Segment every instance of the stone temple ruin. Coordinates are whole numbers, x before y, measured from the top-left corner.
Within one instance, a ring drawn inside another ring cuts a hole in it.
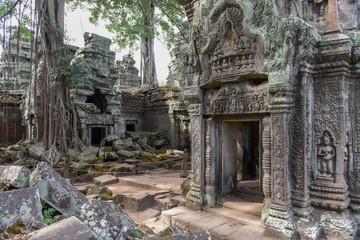
[[[90,84],[72,90],[72,96],[76,103],[81,140],[90,145],[99,145],[105,136],[114,134],[120,137],[127,131],[154,131],[165,132],[173,148],[191,149],[192,175],[190,190],[187,197],[190,204],[213,207],[222,203],[223,197],[236,193],[239,180],[258,180],[263,199],[262,218],[266,227],[265,236],[271,239],[360,239],[358,228],[360,207],[360,153],[360,53],[359,2],[355,0],[276,0],[272,1],[252,0],[178,0],[184,7],[189,21],[191,41],[179,40],[173,50],[168,83],[180,86],[169,86],[156,89],[140,89],[131,93],[121,90],[141,87],[141,80],[130,55],[115,63],[115,53],[109,50],[110,40],[95,34],[85,34],[85,46],[76,52],[75,58],[83,58],[94,65],[87,73]]]
[[[192,132],[192,148],[193,182],[188,198],[200,204],[215,206],[222,195],[236,190],[238,175],[242,172],[249,179],[260,179],[260,190],[264,195],[263,213],[266,217],[266,234],[276,239],[287,238],[318,239],[321,233],[324,239],[358,239],[357,230],[360,196],[357,181],[359,174],[359,119],[360,113],[359,76],[359,1],[332,0],[320,1],[283,1],[223,0],[215,1],[179,0],[186,9],[191,29],[192,42],[187,45],[188,55],[196,59],[188,70],[191,77],[184,85],[184,97],[190,104],[188,108]]]

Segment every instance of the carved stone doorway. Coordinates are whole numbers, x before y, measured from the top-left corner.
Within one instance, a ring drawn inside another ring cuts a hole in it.
[[[241,121],[228,120],[222,121],[221,148],[221,175],[220,194],[225,194],[237,191],[238,183],[249,180],[253,182],[258,182],[258,190],[262,193],[261,184],[261,170],[260,127],[260,121]]]

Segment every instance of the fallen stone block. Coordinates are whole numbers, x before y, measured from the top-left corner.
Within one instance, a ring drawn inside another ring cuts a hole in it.
[[[124,147],[124,142],[120,139],[113,141],[112,145],[114,150],[116,151],[119,150],[123,149],[125,146]]]
[[[153,146],[158,147],[166,145],[167,143],[165,139],[161,139],[159,140],[155,140],[152,144]]]
[[[43,142],[39,142],[39,143],[28,146],[28,152],[29,156],[33,158],[40,159],[41,157],[45,152],[45,146]]]
[[[145,193],[146,194],[131,195],[127,195],[122,202],[123,206],[129,209],[137,211],[143,210],[151,207],[155,205],[155,194],[151,194]]]
[[[82,152],[78,157],[81,161],[90,162],[92,162],[96,156],[97,151],[98,153],[99,148],[94,146],[91,146],[89,147]]]
[[[151,238],[151,240],[195,240],[193,239],[200,240],[211,240],[211,236],[209,232],[203,231],[199,232],[194,232],[186,234],[181,234],[171,235],[166,237],[160,238],[154,237],[156,238]]]
[[[1,180],[10,182],[10,184],[16,188],[25,188],[29,187],[29,179],[31,172],[28,168],[19,166],[0,166],[0,178]]]
[[[5,150],[4,154],[5,160],[12,162],[16,161],[23,158],[24,156],[24,152],[22,151],[17,151],[6,149]]]
[[[140,138],[137,142],[142,148],[146,150],[150,150],[150,151],[152,150],[151,146],[147,143],[147,139],[144,137],[142,138]]]
[[[29,239],[31,240],[72,240],[76,239],[87,240],[97,240],[97,237],[91,230],[88,226],[75,217],[69,217],[71,218],[64,219],[56,223],[46,227],[38,231],[34,236]]]
[[[100,182],[104,185],[107,185],[117,183],[119,182],[118,178],[112,175],[104,175],[94,178],[93,182],[95,183]]]
[[[129,216],[125,213],[120,211],[114,202],[110,201],[110,202],[94,199],[84,204],[76,213],[75,216],[89,227],[90,227],[95,234],[102,237],[102,239],[125,239],[128,237],[135,227],[135,224]]]
[[[21,222],[28,228],[41,228],[45,226],[42,221],[43,220],[42,209],[41,205],[39,191],[35,186],[30,188],[22,189],[18,190],[6,191],[4,192],[0,191],[0,212],[6,216],[5,218],[0,218],[0,222],[5,228],[9,228],[17,222]]]
[[[125,173],[131,172],[135,172],[136,170],[136,166],[135,166],[127,163],[124,163],[120,164],[115,167],[111,168],[111,172],[116,176],[120,176],[124,174]]]
[[[137,151],[132,151],[122,150],[118,150],[117,153],[120,157],[131,158],[135,157],[139,155],[139,152]]]
[[[157,234],[156,235],[155,237],[160,238],[162,238],[173,235],[180,235],[184,234],[184,233],[183,229],[180,226],[176,225],[172,225],[174,226],[170,226],[165,229],[164,230]]]
[[[118,159],[118,155],[114,152],[105,152],[104,155],[104,159],[107,160],[113,160]]]
[[[35,170],[31,173],[29,183],[30,186],[36,186],[39,190],[40,196],[44,201],[63,214],[72,216],[83,204],[87,202],[87,198],[81,193],[78,190],[62,177],[45,162],[40,162],[37,166]]]

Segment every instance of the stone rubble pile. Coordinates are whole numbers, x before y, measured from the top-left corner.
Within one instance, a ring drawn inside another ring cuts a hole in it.
[[[88,199],[68,181],[62,177],[48,163],[40,161],[33,170],[23,166],[8,166],[0,165],[0,237],[9,238],[20,235],[25,235],[26,239],[39,240],[90,239],[126,239],[136,231],[142,235],[139,239],[146,237],[146,233],[138,231],[135,223],[126,213],[121,210],[121,206],[110,190],[102,184],[113,183],[117,178],[110,175],[101,176],[93,179],[94,184],[87,185],[83,192],[92,195],[97,195],[99,199]],[[211,239],[210,234],[206,232],[191,233],[187,234],[175,227],[166,230],[150,239]],[[51,218],[50,225],[44,221],[50,208],[56,213]],[[122,203],[127,202],[123,198]]]
[[[81,177],[82,174],[92,173],[96,176],[108,173],[119,176],[137,173],[143,173],[149,170],[166,168],[170,168],[174,165],[180,163],[182,159],[182,151],[172,151],[168,140],[164,134],[157,132],[127,132],[124,138],[120,139],[115,135],[109,135],[103,139],[99,147],[91,146],[81,153],[71,152],[72,158],[72,163],[71,168],[74,174],[76,174]]]
[[[39,162],[36,167],[32,172],[25,167],[13,166],[0,166],[0,178],[2,182],[9,182],[13,188],[8,191],[0,191],[0,212],[3,216],[0,220],[1,225],[0,234],[7,232],[14,232],[14,228],[18,228],[16,233],[28,233],[32,230],[37,229],[41,229],[40,231],[32,233],[31,239],[98,239],[98,236],[102,236],[102,239],[126,239],[135,228],[135,224],[130,217],[119,208],[113,201],[93,200],[89,200],[66,180],[62,177],[45,162]],[[45,216],[43,207],[48,205],[65,218],[55,224],[47,227],[43,222]]]

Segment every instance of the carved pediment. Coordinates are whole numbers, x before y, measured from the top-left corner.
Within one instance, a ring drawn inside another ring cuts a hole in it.
[[[211,54],[210,59],[212,71],[212,80],[219,80],[233,78],[238,78],[239,74],[242,75],[255,72],[255,58],[257,46],[255,38],[251,38],[246,35],[243,26],[244,15],[241,9],[236,7],[228,7],[220,14],[215,23],[216,37],[216,43],[213,50],[209,51]]]

